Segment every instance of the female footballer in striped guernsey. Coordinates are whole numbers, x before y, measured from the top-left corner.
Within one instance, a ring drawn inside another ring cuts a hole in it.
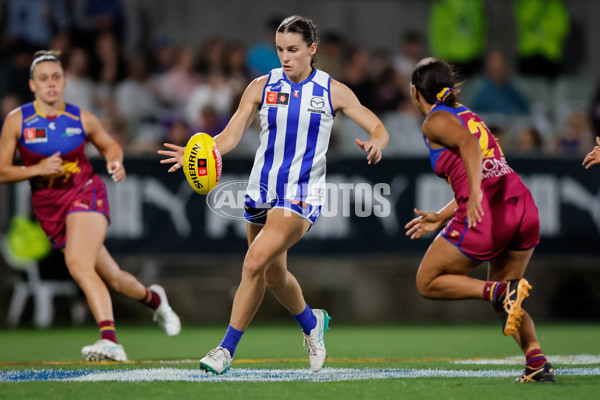
[[[0,139],[0,182],[30,181],[34,209],[43,229],[55,248],[63,249],[67,266],[71,275],[85,294],[89,306],[100,330],[101,339],[91,345],[82,348],[82,355],[89,360],[127,361],[127,357],[122,345],[117,344],[112,305],[109,288],[147,305],[168,335],[177,335],[180,330],[180,321],[169,305],[163,288],[157,285],[146,288],[131,274],[120,269],[103,244],[110,217],[106,188],[83,152],[86,142],[92,143],[106,160],[107,171],[116,183],[125,179],[122,150],[118,143],[108,134],[94,115],[62,100],[67,81],[57,52],[41,51],[35,54],[30,69],[29,87],[35,95],[35,102],[25,104],[11,112],[5,121]],[[18,148],[23,165],[13,165],[13,158]]]
[[[529,295],[530,284],[523,277],[528,263],[539,240],[539,224],[538,211],[529,191],[520,178],[508,165],[495,139],[481,119],[466,107],[456,102],[454,92],[455,76],[450,64],[431,58],[419,61],[412,75],[412,101],[425,119],[422,129],[434,172],[449,182],[455,194],[455,199],[437,213],[415,210],[418,216],[406,225],[408,237],[418,238],[441,227],[444,222],[449,221],[428,249],[417,272],[416,283],[421,296],[434,299],[482,299],[491,302],[502,319],[504,335],[513,335],[526,357],[526,369],[518,381],[555,381],[553,368],[540,349],[532,318],[521,307],[522,300]],[[489,261],[488,281],[476,280],[466,275],[483,261]]]
[[[260,145],[257,151],[246,195],[245,215],[249,248],[244,261],[241,282],[235,296],[229,326],[221,344],[200,361],[200,369],[221,374],[230,368],[237,344],[251,321],[262,301],[266,288],[270,289],[276,297],[290,312],[302,328],[309,356],[311,369],[316,372],[322,368],[326,355],[324,334],[328,327],[329,316],[324,310],[312,309],[307,305],[297,280],[286,268],[287,250],[302,238],[319,216],[324,203],[325,157],[335,113],[342,111],[369,134],[371,140],[363,141],[356,139],[356,144],[367,153],[368,164],[378,163],[389,138],[386,130],[379,119],[369,110],[362,106],[353,92],[346,86],[330,78],[328,74],[313,67],[317,50],[318,37],[312,21],[303,17],[290,16],[281,23],[276,32],[276,48],[282,67],[271,71],[269,75],[260,77],[251,82],[243,95],[238,109],[223,132],[214,138],[222,155],[234,148],[258,112],[261,122]],[[182,162],[183,148],[170,144],[164,145],[172,150],[158,150],[159,154],[170,156],[161,163],[177,163],[168,170],[173,172]]]

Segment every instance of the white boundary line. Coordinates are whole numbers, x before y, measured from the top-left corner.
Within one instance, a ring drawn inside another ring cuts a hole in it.
[[[71,370],[53,369],[0,371],[0,382],[54,381],[81,382],[115,381],[126,382],[165,381],[210,382],[272,382],[303,381],[314,382],[347,381],[375,379],[447,378],[517,378],[522,370],[508,369],[480,370],[403,369],[339,368],[325,368],[317,374],[305,369],[267,369],[235,368],[222,375],[217,375],[206,373],[197,369],[159,368],[151,369],[103,370],[86,369],[82,370]],[[600,366],[590,368],[563,368],[555,370],[557,375],[600,376]]]

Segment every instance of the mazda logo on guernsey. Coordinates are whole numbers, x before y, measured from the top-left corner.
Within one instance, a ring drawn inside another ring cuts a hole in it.
[[[215,213],[225,218],[244,220],[245,195],[247,190],[253,192],[268,193],[270,198],[274,200],[278,199],[277,193],[273,190],[269,189],[267,185],[262,184],[259,182],[252,182],[245,180],[232,180],[234,181],[222,182],[212,191],[206,197],[207,206]]]
[[[313,97],[310,102],[312,108],[321,109],[324,107],[325,103],[324,99],[321,97]]]

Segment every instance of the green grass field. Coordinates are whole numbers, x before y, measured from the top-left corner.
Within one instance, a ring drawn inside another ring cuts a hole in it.
[[[0,331],[0,399],[74,398],[85,399],[105,398],[141,399],[156,398],[175,399],[198,398],[223,399],[313,398],[318,399],[426,399],[505,399],[596,398],[600,392],[600,324],[539,324],[537,330],[544,351],[554,363],[557,373],[557,384],[518,384],[511,381],[520,374],[524,361],[513,339],[504,337],[497,325],[467,326],[332,326],[326,337],[328,351],[327,368],[318,374],[307,373],[308,363],[298,328],[292,324],[281,326],[250,326],[237,351],[232,370],[223,376],[233,378],[252,374],[282,376],[294,373],[309,378],[304,381],[269,382],[260,378],[253,382],[231,381],[210,382],[199,379],[195,381],[90,381],[86,382],[44,381],[10,382],[8,370],[18,374],[44,371],[59,374],[117,370],[114,374],[138,373],[150,380],[168,373],[201,374],[197,370],[197,361],[209,350],[218,344],[224,332],[224,327],[186,327],[178,337],[166,337],[158,327],[120,326],[118,332],[119,341],[124,345],[130,359],[128,363],[112,364],[82,362],[79,351],[81,347],[96,340],[98,332],[92,328],[67,328],[42,331],[24,329]],[[338,381],[311,381],[315,377],[328,375],[335,377],[343,368],[362,373],[363,378]],[[404,374],[402,378],[364,379],[372,372]],[[443,377],[443,372],[462,375],[458,377]],[[412,377],[420,371],[429,377]]]

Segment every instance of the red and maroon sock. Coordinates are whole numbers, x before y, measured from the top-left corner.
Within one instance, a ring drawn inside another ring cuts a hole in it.
[[[526,367],[533,369],[537,369],[543,366],[547,361],[547,360],[540,348],[532,350],[526,354]]]
[[[157,309],[161,303],[161,300],[159,295],[153,291],[148,288],[146,290],[146,295],[142,302],[146,305],[153,310]]]
[[[487,301],[494,302],[506,291],[507,285],[505,281],[500,282],[496,281],[486,281],[483,292],[483,299]]]
[[[116,331],[114,323],[114,321],[109,320],[105,320],[98,323],[99,328],[101,333],[101,338],[109,340],[115,343],[117,343],[116,335]]]

